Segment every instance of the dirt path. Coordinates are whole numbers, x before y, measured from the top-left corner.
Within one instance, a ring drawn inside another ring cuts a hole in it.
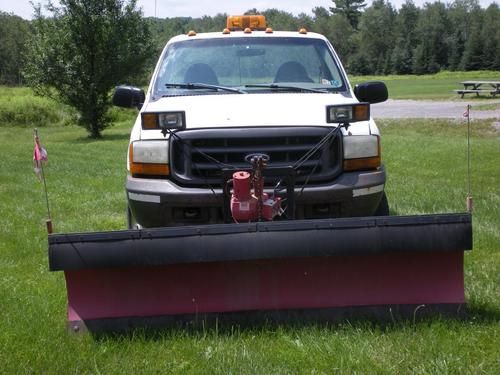
[[[438,101],[396,100],[390,99],[385,102],[377,104],[371,106],[371,111],[372,115],[375,119],[380,118],[444,118],[455,119],[462,118],[466,108],[467,104],[471,104],[470,119],[500,119],[500,110],[475,110],[474,107],[500,103],[500,100],[489,100],[480,102],[463,100],[464,101]]]

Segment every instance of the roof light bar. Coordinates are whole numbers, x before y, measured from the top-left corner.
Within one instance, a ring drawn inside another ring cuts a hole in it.
[[[252,30],[256,30],[265,31],[267,25],[266,21],[265,16],[261,15],[244,15],[240,16],[227,16],[227,29],[232,31],[249,29]]]

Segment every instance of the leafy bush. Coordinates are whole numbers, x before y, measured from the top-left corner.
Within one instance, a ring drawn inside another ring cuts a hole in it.
[[[0,86],[0,127],[14,126],[21,127],[30,127],[35,128],[52,126],[75,125],[78,121],[78,114],[71,107],[63,105],[51,99],[35,95],[31,89],[24,87],[8,87]],[[107,120],[111,123],[119,123],[123,122],[132,125],[138,110],[113,107],[107,112]]]
[[[31,90],[24,88],[12,88],[2,87],[0,90],[0,126],[45,127],[43,126],[60,125],[66,123],[72,117],[72,113],[69,108],[62,106],[54,101],[34,95]]]

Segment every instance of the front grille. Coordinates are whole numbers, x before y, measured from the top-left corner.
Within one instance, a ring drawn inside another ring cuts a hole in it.
[[[248,169],[251,165],[245,162],[245,156],[255,153],[263,153],[271,156],[268,166],[275,167],[297,166],[299,160],[319,143],[333,129],[325,127],[268,127],[264,128],[244,128],[189,130],[178,132],[171,139],[171,160],[172,176],[180,185],[191,186],[209,186],[221,184],[222,168],[236,169]],[[296,182],[316,183],[329,181],[335,178],[341,171],[341,138],[340,134],[325,144],[309,158],[296,168]]]

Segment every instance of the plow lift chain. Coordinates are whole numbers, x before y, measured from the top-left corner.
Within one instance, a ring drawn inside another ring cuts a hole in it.
[[[257,220],[261,221],[263,217],[262,214],[263,206],[264,182],[264,178],[262,174],[263,169],[265,168],[269,160],[269,156],[265,154],[255,154],[251,155],[247,155],[245,158],[246,161],[251,163],[253,172],[252,175],[252,183],[254,187],[254,192],[257,199]],[[281,210],[281,207],[278,208]],[[280,201],[277,202],[280,203]]]

